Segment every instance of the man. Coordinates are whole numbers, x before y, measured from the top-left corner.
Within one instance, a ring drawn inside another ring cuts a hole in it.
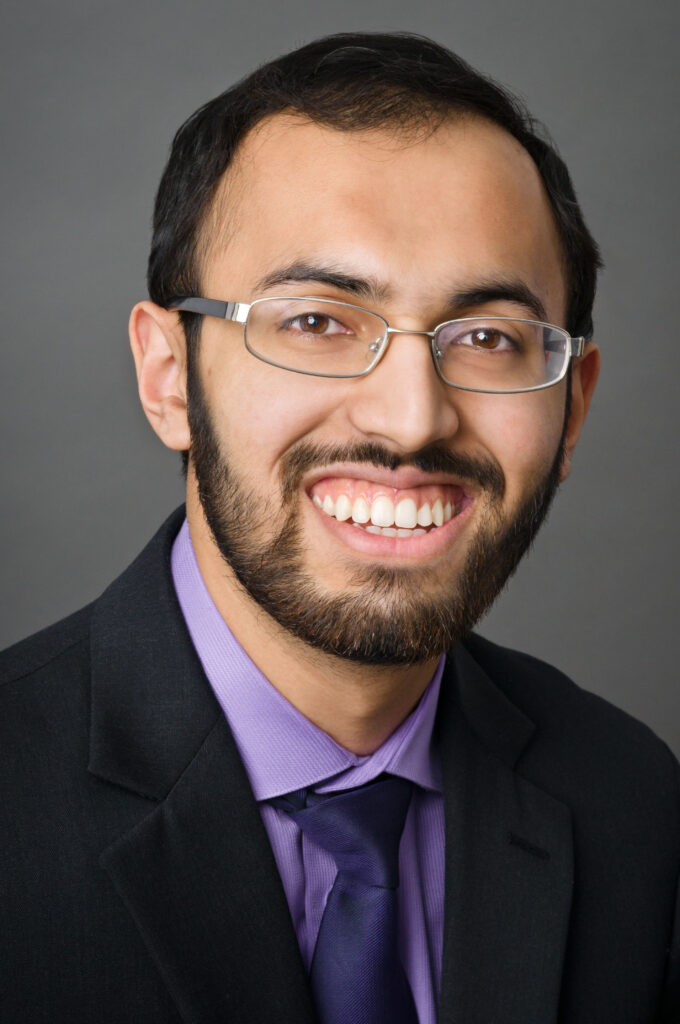
[[[598,259],[563,163],[513,98],[432,41],[401,35],[344,35],[318,41],[266,66],[197,112],[179,131],[158,193],[149,270],[150,299],[134,307],[129,329],[143,408],[162,442],[186,455],[187,499],[132,566],[92,606],[6,652],[3,664],[4,972],[2,1021],[271,1022],[636,1023],[680,1020],[680,949],[676,897],[680,852],[679,766],[649,730],[528,656],[498,648],[470,632],[529,546],[571,461],[600,369],[590,321]]]

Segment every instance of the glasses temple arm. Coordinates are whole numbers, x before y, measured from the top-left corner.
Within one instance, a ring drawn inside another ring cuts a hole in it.
[[[171,301],[167,308],[174,310],[216,317],[222,319],[244,323],[250,306],[248,304],[231,301],[223,301],[192,297],[180,297]]]

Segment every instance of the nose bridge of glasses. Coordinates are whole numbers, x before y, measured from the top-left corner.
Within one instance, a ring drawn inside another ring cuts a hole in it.
[[[426,337],[430,340],[432,347],[431,354],[436,366],[437,360],[442,356],[434,339],[437,337],[437,331],[423,331],[393,328],[388,326],[386,330],[385,343],[389,342],[390,336],[394,334],[401,335],[409,335]]]
[[[431,339],[434,338],[436,332],[432,331],[422,331],[387,327],[386,334],[389,336],[394,334],[424,336]]]
[[[437,335],[437,331],[417,330],[394,328],[387,326],[383,338],[382,347],[377,343],[373,349],[376,353],[382,348],[380,355],[384,355],[388,344],[392,335],[419,336],[429,339],[431,347],[431,354],[436,366],[437,360],[441,355],[436,345],[435,339]]]

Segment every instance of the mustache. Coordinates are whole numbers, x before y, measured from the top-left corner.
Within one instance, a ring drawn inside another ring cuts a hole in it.
[[[489,493],[494,500],[501,500],[505,491],[505,476],[499,463],[493,459],[473,456],[466,453],[452,451],[442,446],[433,444],[409,455],[400,455],[374,442],[317,445],[301,442],[286,454],[281,463],[282,494],[284,504],[291,502],[298,489],[303,476],[310,470],[340,462],[350,462],[395,470],[401,467],[412,466],[424,472],[445,473],[476,484]]]

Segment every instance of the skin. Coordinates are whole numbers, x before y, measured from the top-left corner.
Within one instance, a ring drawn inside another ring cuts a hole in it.
[[[549,204],[532,159],[508,133],[480,119],[450,121],[428,137],[408,138],[390,132],[341,133],[292,116],[277,115],[260,123],[245,139],[217,197],[203,269],[203,296],[248,302],[268,294],[313,295],[363,304],[404,330],[427,330],[446,319],[478,313],[536,318],[536,312],[515,301],[500,299],[473,306],[451,306],[451,296],[493,279],[520,282],[542,301],[548,322],[565,326],[565,283],[559,243]],[[199,369],[216,431],[231,465],[268,513],[261,538],[272,539],[282,522],[280,462],[296,443],[328,444],[374,442],[404,457],[432,444],[498,463],[507,481],[499,509],[507,521],[555,458],[564,421],[566,381],[540,392],[511,395],[470,394],[444,385],[435,372],[427,339],[409,334],[394,336],[381,363],[367,377],[351,380],[322,379],[286,372],[255,359],[244,347],[240,325],[204,319]],[[244,593],[220,554],[203,515],[190,462],[187,484],[187,516],[199,566],[213,601],[248,654],[277,689],[307,717],[346,748],[362,755],[376,750],[414,707],[433,674],[436,660],[409,666],[360,666],[311,648],[287,633]],[[303,526],[305,567],[330,595],[350,590],[353,570],[376,561],[428,570],[423,584],[434,594],[457,571],[485,512],[481,494],[441,550],[416,556],[378,554],[350,546],[311,503],[308,489],[321,476],[346,475],[331,465],[308,473],[294,498]],[[191,446],[186,408],[186,349],[177,314],[143,301],[131,311],[130,335],[142,405],[155,432],[170,449],[182,450]],[[589,342],[583,357],[572,361],[572,398],[561,477],[566,478],[597,379],[600,362],[598,347]],[[382,292],[371,297],[329,284],[293,282],[258,288],[261,277],[294,260],[334,267],[353,277],[375,279]],[[373,480],[370,466],[350,466],[352,476]]]

